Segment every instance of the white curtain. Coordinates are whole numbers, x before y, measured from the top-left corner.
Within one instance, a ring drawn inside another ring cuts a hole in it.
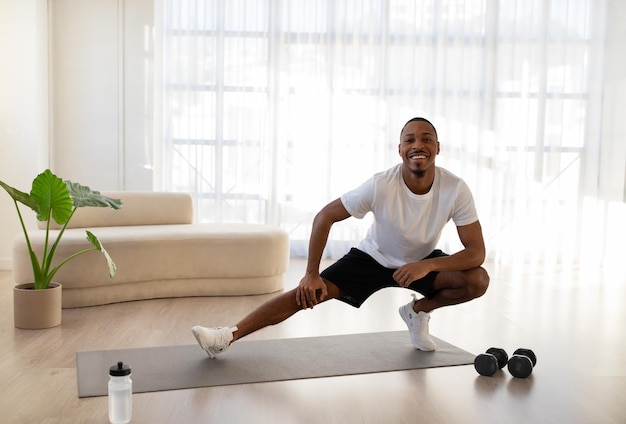
[[[624,236],[624,189],[626,157],[614,103],[606,104],[613,86],[609,70],[622,66],[621,50],[610,44],[611,1],[605,0],[161,0],[161,82],[162,186],[168,190],[194,193],[199,221],[267,223],[283,227],[291,236],[292,256],[305,256],[312,219],[320,208],[375,173],[399,162],[397,147],[401,126],[411,117],[424,116],[435,124],[442,144],[437,163],[464,178],[474,192],[490,258],[497,260],[533,261],[570,264],[587,258],[600,263],[617,251]],[[363,235],[371,218],[346,220],[333,228],[326,254],[338,258]],[[454,227],[449,226],[440,245],[452,252],[459,247]]]

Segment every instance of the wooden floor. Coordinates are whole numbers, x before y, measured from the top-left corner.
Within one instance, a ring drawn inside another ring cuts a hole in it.
[[[517,347],[533,348],[539,359],[531,379],[513,379],[506,371],[492,378],[478,376],[472,366],[455,367],[173,391],[134,395],[133,423],[531,423],[626,423],[626,330],[626,274],[578,266],[545,266],[538,264],[501,265],[487,264],[492,280],[488,293],[479,300],[432,313],[431,333],[477,355],[491,346],[503,347],[510,353]],[[13,328],[12,279],[10,271],[0,272],[0,423],[107,423],[107,397],[77,398],[75,356],[77,351],[168,345],[195,344],[189,328],[193,325],[229,325],[272,295],[243,297],[166,299],[64,310],[62,326],[47,330],[21,330]],[[386,289],[369,300],[359,311],[334,300],[297,315],[286,322],[251,335],[248,340],[342,334],[405,329],[396,308],[411,299],[406,289]],[[292,260],[285,287],[295,286],[305,265],[302,260]]]

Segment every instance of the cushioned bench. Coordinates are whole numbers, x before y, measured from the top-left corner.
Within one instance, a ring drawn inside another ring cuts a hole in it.
[[[117,265],[117,275],[111,280],[105,260],[100,252],[90,252],[74,259],[63,266],[53,280],[63,285],[63,308],[70,308],[146,299],[171,297],[248,295],[270,293],[283,288],[283,276],[289,262],[289,237],[284,230],[270,225],[193,223],[193,203],[190,195],[181,193],[149,192],[102,192],[107,196],[122,199],[123,207],[117,211],[104,208],[80,208],[74,215],[55,256],[56,262],[75,252],[90,247],[85,234],[85,229],[92,231],[99,239]],[[16,284],[32,282],[32,272],[24,238],[20,236],[14,241],[13,256],[13,273]],[[32,246],[41,249],[44,242],[43,231],[34,231],[30,233]]]

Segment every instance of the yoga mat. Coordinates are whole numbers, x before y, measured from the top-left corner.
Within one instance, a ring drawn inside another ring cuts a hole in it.
[[[409,334],[405,331],[330,336],[235,342],[230,348],[215,359],[210,359],[197,344],[129,349],[78,352],[76,356],[78,388],[78,397],[102,396],[107,395],[108,370],[120,360],[132,367],[133,393],[228,385],[370,373],[472,364],[475,356],[433,336],[438,348],[433,352],[424,352],[417,350],[410,344]]]

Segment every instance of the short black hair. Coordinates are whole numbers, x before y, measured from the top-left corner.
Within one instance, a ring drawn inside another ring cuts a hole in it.
[[[405,123],[401,130],[401,135],[407,125],[412,122],[419,121],[425,122],[431,125],[438,139],[438,135],[436,129],[432,123],[427,119],[422,117],[414,117]]]

